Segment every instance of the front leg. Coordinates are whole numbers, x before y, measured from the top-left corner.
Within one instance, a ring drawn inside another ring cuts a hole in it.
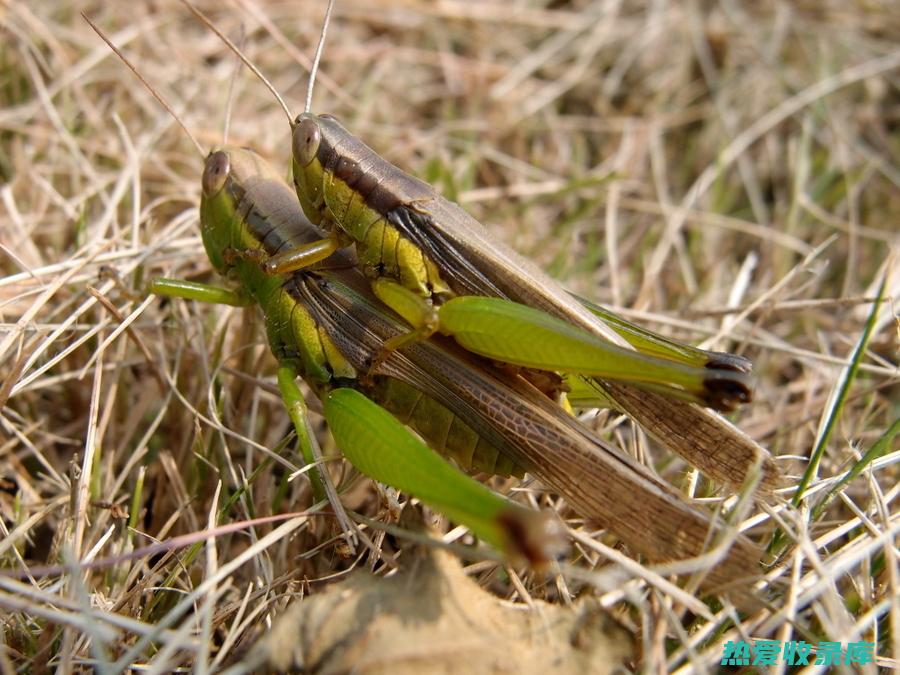
[[[164,278],[160,277],[151,280],[147,287],[147,293],[159,296],[187,299],[212,304],[221,304],[238,307],[250,306],[255,300],[241,289],[234,290],[218,286],[178,279]]]
[[[296,247],[271,256],[259,249],[252,249],[241,251],[232,250],[228,255],[258,262],[261,268],[266,274],[273,275],[285,274],[307,268],[328,258],[341,247],[338,238],[330,237]]]

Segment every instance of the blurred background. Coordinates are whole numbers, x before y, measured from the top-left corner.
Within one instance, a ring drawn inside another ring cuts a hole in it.
[[[863,331],[882,280],[891,299],[900,291],[895,255],[900,214],[900,5],[892,0],[800,2],[566,0],[495,2],[378,0],[336,3],[313,97],[313,112],[333,114],[383,156],[465,206],[504,242],[537,261],[574,291],[680,340],[744,354],[755,362],[755,402],[731,418],[798,476],[830,415],[829,400]],[[289,175],[289,121],[270,93],[219,40],[175,0],[130,3],[0,2],[0,376],[0,567],[59,562],[63,545],[77,557],[123,553],[156,540],[203,529],[219,480],[230,499],[227,518],[235,520],[300,508],[309,500],[307,486],[267,460],[262,448],[283,449],[289,425],[271,385],[273,369],[260,328],[238,310],[129,297],[154,275],[213,280],[196,228],[202,160],[182,130],[79,15],[85,11],[170,104],[205,149],[227,140],[256,150]],[[878,618],[897,613],[897,556],[883,541],[864,556],[842,557],[843,546],[897,533],[895,447],[888,436],[887,453],[803,538],[826,540],[815,575],[834,569],[833,604],[811,595],[793,616],[814,631],[859,630],[897,653]],[[221,596],[212,630],[222,663],[256,637],[291,592],[350,565],[325,547],[330,532],[315,523],[235,573],[233,590]],[[322,26],[324,1],[197,3],[253,60],[296,114],[304,108],[309,64]],[[820,476],[840,476],[897,420],[897,311],[887,302],[871,318],[871,336],[852,390],[827,439]],[[154,557],[85,576],[84,596],[94,605],[153,624],[206,573],[202,560],[179,555],[177,570]],[[88,657],[90,640],[76,625],[24,612],[6,622],[6,664]],[[695,497],[716,497],[718,491],[613,415],[588,420]],[[668,630],[652,633],[646,623],[674,621],[582,581],[572,589],[599,597],[635,626],[648,662],[673,669],[686,664],[661,647]],[[349,505],[373,516],[386,510],[384,496],[364,484],[347,497]],[[257,617],[224,642],[248,583]],[[481,582],[503,596],[522,600],[509,577],[491,571]],[[262,530],[220,539],[224,559],[255,541]],[[534,594],[556,600],[566,594],[530,578]],[[770,580],[774,588],[815,582],[799,574]],[[694,647],[711,659],[722,650],[718,642]],[[769,619],[763,634],[775,634],[787,619]],[[573,562],[592,568],[600,563],[575,554]]]

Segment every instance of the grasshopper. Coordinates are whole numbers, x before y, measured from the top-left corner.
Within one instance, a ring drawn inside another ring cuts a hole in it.
[[[780,472],[768,452],[722,418],[697,404],[728,410],[750,400],[750,362],[737,355],[702,350],[672,341],[635,325],[601,307],[577,299],[529,261],[491,238],[483,226],[456,204],[440,196],[430,185],[402,171],[356,138],[331,115],[317,115],[307,111],[294,118],[280,96],[250,61],[201,13],[183,0],[262,80],[284,108],[291,125],[292,177],[301,206],[310,221],[328,230],[327,238],[259,260],[269,274],[284,274],[318,262],[348,244],[356,247],[360,268],[370,280],[375,295],[404,318],[413,329],[386,342],[370,366],[373,371],[391,350],[438,332],[450,334],[467,349],[487,357],[524,367],[591,375],[570,380],[580,399],[599,399],[629,415],[649,433],[716,480],[737,486],[759,470],[758,487],[766,493],[781,485]],[[466,296],[483,296],[484,303],[462,305],[456,301]],[[312,75],[306,105],[308,109],[312,95]],[[518,304],[496,304],[498,297]],[[321,39],[312,72],[321,52]]]

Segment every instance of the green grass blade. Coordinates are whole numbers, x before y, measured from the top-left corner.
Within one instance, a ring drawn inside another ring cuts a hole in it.
[[[900,418],[898,418],[892,424],[876,441],[853,466],[828,492],[813,510],[811,520],[816,520],[827,505],[841,489],[857,477],[873,462],[886,453],[892,447],[891,442],[900,431]]]
[[[802,476],[792,500],[793,506],[799,506],[808,487],[817,474],[820,463],[837,421],[839,419],[850,390],[855,379],[867,345],[871,337],[883,298],[887,280],[887,273],[883,277],[863,331],[851,355],[849,364],[843,369],[831,400],[824,413],[822,424],[806,470]]]

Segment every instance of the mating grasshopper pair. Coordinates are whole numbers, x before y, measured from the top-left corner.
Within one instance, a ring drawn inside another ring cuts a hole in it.
[[[582,391],[596,389],[656,435],[667,436],[667,427],[680,426],[674,438],[663,438],[718,479],[740,483],[754,462],[767,461],[751,441],[690,400],[727,409],[749,398],[746,360],[682,346],[636,327],[601,309],[589,309],[529,264],[493,242],[465,212],[438,196],[433,189],[390,165],[328,117],[305,113],[292,123],[294,179],[299,205],[274,173],[249,151],[219,147],[206,158],[200,228],[212,266],[238,281],[239,292],[161,280],[151,286],[156,293],[234,304],[258,303],[265,317],[270,346],[280,363],[279,384],[308,461],[315,456],[296,377],[299,373],[323,399],[325,413],[340,448],[365,472],[422,498],[496,545],[538,561],[552,554],[544,539],[553,532],[552,521],[507,503],[440,460],[376,404],[396,411],[434,445],[434,420],[447,424],[449,450],[463,466],[510,471],[517,466],[535,472],[587,516],[594,517],[651,560],[673,560],[702,553],[712,522],[632,459],[610,447],[523,380],[432,337],[435,331],[451,334],[465,349],[518,366],[584,374]],[[751,572],[756,549],[741,537],[711,579],[719,583]],[[349,264],[338,250],[348,243],[356,246],[356,265],[371,278],[374,294],[413,326],[411,331],[361,286],[358,273],[333,268]],[[714,428],[727,457],[696,461]],[[765,464],[762,484],[770,488],[776,474]],[[303,215],[310,219],[330,229],[325,237]],[[323,260],[324,269],[308,269]]]
[[[521,366],[591,375],[567,380],[574,399],[587,402],[600,401],[630,415],[643,429],[715,480],[736,487],[758,470],[758,488],[766,493],[781,485],[780,472],[766,451],[720,417],[696,404],[728,411],[750,399],[750,362],[740,356],[702,350],[664,338],[627,321],[605,309],[573,296],[533,264],[496,242],[474,218],[424,183],[392,165],[352,135],[331,115],[311,115],[312,86],[333,2],[329,3],[311,74],[305,112],[294,119],[284,101],[253,63],[188,0],[181,1],[262,80],[284,110],[291,127],[292,173],[297,195],[309,220],[330,230],[327,237],[261,261],[268,272],[287,273],[317,262],[344,245],[352,244],[359,254],[360,268],[370,277],[375,294],[414,327],[406,334],[388,342],[376,357],[375,366],[391,349],[439,330],[448,333],[469,350],[491,358]],[[482,296],[481,303],[455,304],[453,296]],[[491,302],[491,297],[511,300],[518,304]]]
[[[373,295],[362,276],[348,265],[355,261],[351,252],[339,251],[316,267],[283,275],[267,273],[249,251],[272,253],[306,244],[323,233],[310,224],[278,175],[251,151],[225,147],[214,150],[206,159],[201,206],[201,226],[208,255],[219,272],[237,281],[239,291],[156,279],[150,288],[156,293],[240,305],[257,303],[264,317],[269,344],[280,365],[278,382],[308,462],[316,455],[295,377],[302,376],[323,402],[324,415],[339,447],[355,466],[368,475],[417,496],[509,554],[541,563],[560,550],[557,521],[504,500],[442,460],[387,413],[387,409],[464,468],[504,474],[531,470],[587,517],[601,522],[634,549],[656,562],[700,555],[717,525],[630,457],[609,446],[549,398],[517,376],[470,354],[441,336],[409,343],[388,353],[373,376],[363,376],[386,341],[403,337],[409,329]],[[710,573],[708,581],[718,586],[751,575],[759,553],[749,541],[739,537],[723,562]],[[459,299],[463,304],[480,298]]]

